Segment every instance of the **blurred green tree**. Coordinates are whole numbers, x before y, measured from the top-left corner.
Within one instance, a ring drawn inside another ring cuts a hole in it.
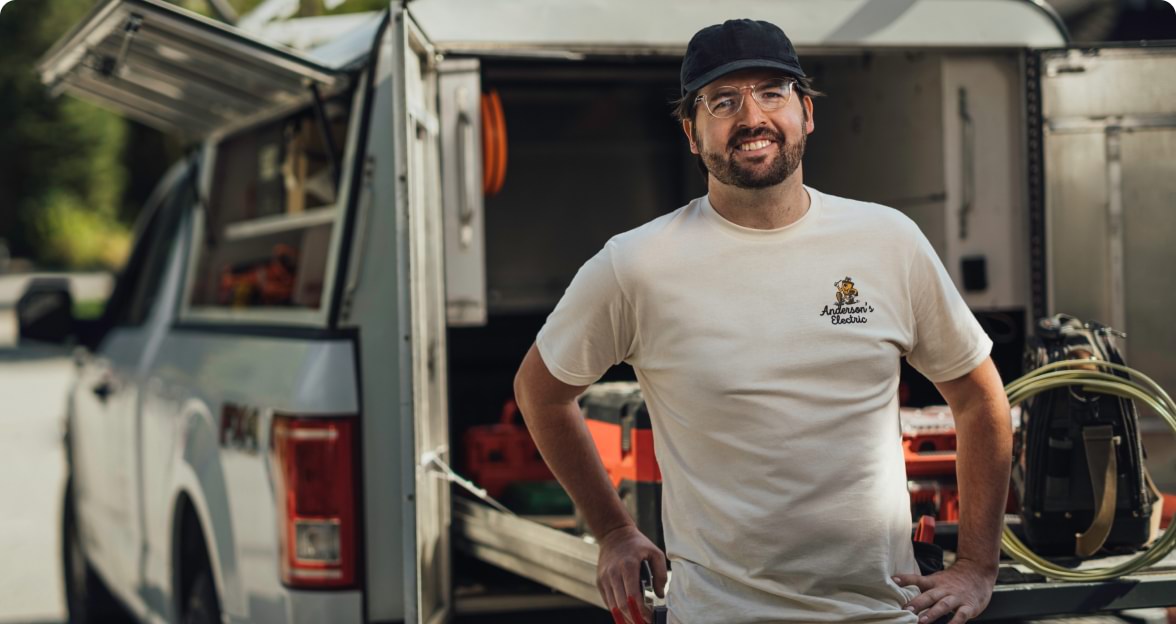
[[[55,0],[51,2],[13,2],[0,15],[0,120],[0,212],[0,230],[14,256],[30,257],[41,264],[59,267],[116,267],[122,263],[128,246],[129,228],[119,217],[126,176],[121,160],[126,134],[126,122],[108,112],[72,98],[51,98],[34,72],[35,61],[56,39],[88,12],[91,0]]]
[[[120,268],[129,249],[132,225],[142,205],[167,167],[182,155],[183,147],[175,139],[71,97],[52,98],[35,73],[35,63],[53,43],[80,21],[96,4],[95,0],[22,0],[6,5],[0,16],[0,104],[0,144],[0,239],[5,241],[13,256],[30,258],[38,265],[53,268]],[[301,16],[380,10],[388,7],[388,0],[297,0]],[[217,16],[209,0],[171,0],[175,4],[209,17]],[[217,0],[230,11],[242,16],[265,0]]]

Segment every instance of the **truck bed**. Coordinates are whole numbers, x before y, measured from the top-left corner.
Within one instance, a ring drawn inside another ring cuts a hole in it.
[[[601,608],[603,604],[595,586],[595,572],[598,548],[594,542],[523,517],[501,512],[480,503],[460,498],[454,500],[453,515],[455,545],[467,554]],[[994,621],[1064,614],[1081,614],[1176,605],[1176,553],[1172,553],[1158,564],[1142,572],[1112,581],[1094,582],[1066,582],[1054,581],[1005,583],[996,585],[989,607],[976,621]],[[1080,564],[1079,569],[1101,568],[1126,560],[1126,556],[1102,558]],[[1028,568],[1007,562],[1001,565],[1028,574]]]

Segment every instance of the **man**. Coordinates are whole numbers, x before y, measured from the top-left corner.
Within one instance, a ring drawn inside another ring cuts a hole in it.
[[[814,124],[812,92],[790,41],[780,29],[766,22],[735,20],[701,30],[690,42],[682,66],[681,126],[708,173],[709,193],[686,206],[613,239],[582,267],[521,365],[514,385],[524,417],[545,459],[578,505],[599,544],[598,587],[616,622],[649,619],[640,599],[639,562],[649,560],[659,589],[666,581],[666,563],[660,551],[636,529],[608,481],[576,404],[576,397],[616,362],[632,364],[651,413],[658,460],[664,476],[663,515],[667,552],[674,570],[668,598],[670,621],[690,624],[772,622],[932,622],[953,613],[955,624],[975,617],[987,606],[995,580],[1011,453],[1009,406],[989,354],[991,345],[958,294],[932,248],[913,223],[896,210],[824,194],[803,185],[801,157]],[[898,364],[902,356],[935,383],[953,409],[957,424],[961,524],[957,562],[944,572],[920,578],[912,553],[909,502],[897,420]],[[848,281],[854,296],[836,298]]]

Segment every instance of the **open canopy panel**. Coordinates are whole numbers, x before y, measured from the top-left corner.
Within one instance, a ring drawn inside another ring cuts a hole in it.
[[[293,51],[266,44],[240,31],[157,0],[111,0],[97,7],[76,29],[57,43],[37,65],[43,81],[55,89],[66,91],[164,131],[194,139],[272,109],[306,98],[313,84],[329,91],[342,76]]]
[[[1060,19],[1042,0],[723,0],[644,0],[628,2],[613,0],[415,0],[408,5],[411,13],[432,42],[442,51],[516,54],[520,48],[552,53],[650,53],[681,54],[693,33],[703,27],[737,17],[769,20],[782,27],[798,48],[918,47],[957,48],[1024,47],[1038,48],[1065,46],[1066,36]]]

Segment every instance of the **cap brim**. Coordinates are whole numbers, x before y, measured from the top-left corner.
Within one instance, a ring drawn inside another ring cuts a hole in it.
[[[789,64],[763,59],[743,59],[727,63],[715,68],[696,78],[682,87],[684,94],[699,90],[704,86],[724,75],[743,69],[759,68],[766,69],[777,69],[796,77],[806,77],[802,69],[797,65]]]

